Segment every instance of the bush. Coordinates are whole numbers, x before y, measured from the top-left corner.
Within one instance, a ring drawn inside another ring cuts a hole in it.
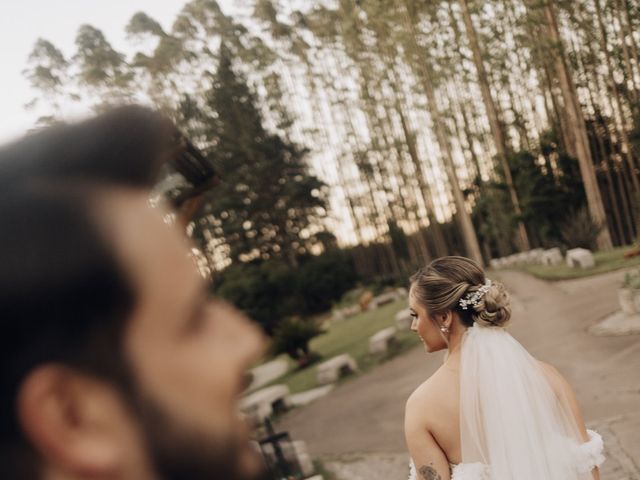
[[[221,273],[214,288],[215,293],[231,302],[260,324],[269,335],[273,335],[280,321],[291,316],[303,316],[324,312],[330,309],[333,303],[341,298],[343,294],[355,284],[356,274],[349,256],[337,249],[318,256],[311,256],[301,259],[301,267],[293,268],[279,260],[271,260],[260,263],[234,264]]]
[[[592,250],[596,249],[597,242],[596,241],[604,226],[599,224],[592,219],[587,207],[582,208],[568,215],[565,225],[561,230],[561,234],[563,239],[569,248],[584,248]]]
[[[306,314],[314,314],[324,312],[331,309],[332,305],[342,297],[346,291],[353,287],[357,279],[355,271],[350,257],[339,250],[333,250],[318,256],[308,258],[301,266],[296,274],[298,291],[300,296],[303,300],[302,305],[302,311],[295,313]]]
[[[243,264],[233,265],[225,270],[218,281],[215,290],[216,294],[228,300],[261,325],[268,334],[272,334],[279,320],[291,314],[299,308],[296,292],[296,273],[281,261],[270,261],[259,264]]]
[[[271,350],[273,354],[285,353],[298,362],[300,367],[304,367],[319,356],[315,355],[310,351],[309,344],[310,340],[324,332],[315,321],[308,319],[302,319],[298,317],[290,317],[280,321],[274,332]]]
[[[640,290],[640,269],[633,272],[626,272],[623,283],[623,287],[628,289],[635,290]]]

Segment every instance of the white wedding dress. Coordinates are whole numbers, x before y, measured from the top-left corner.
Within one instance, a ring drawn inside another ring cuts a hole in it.
[[[460,380],[460,424],[462,464],[451,465],[451,480],[592,480],[591,470],[604,461],[602,437],[594,431],[588,431],[589,441],[583,442],[568,400],[554,391],[540,364],[504,328],[473,325],[464,335],[461,353]],[[415,467],[412,461],[410,467],[410,480],[418,480]]]

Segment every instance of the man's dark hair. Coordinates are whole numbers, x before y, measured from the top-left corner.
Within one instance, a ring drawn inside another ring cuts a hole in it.
[[[22,435],[16,412],[16,395],[22,382],[31,370],[45,363],[58,362],[121,384],[126,376],[120,341],[124,323],[136,300],[133,288],[116,259],[110,243],[100,232],[92,204],[99,192],[110,186],[150,187],[156,179],[161,162],[166,159],[170,127],[164,117],[142,107],[122,107],[81,123],[58,126],[32,134],[0,150],[0,413],[0,478],[37,478],[37,458]]]

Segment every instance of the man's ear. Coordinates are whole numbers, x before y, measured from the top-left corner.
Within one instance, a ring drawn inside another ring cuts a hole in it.
[[[45,364],[31,371],[22,382],[17,395],[17,408],[19,421],[26,437],[39,456],[43,458],[46,467],[65,472],[91,476],[101,476],[115,473],[121,466],[122,447],[116,425],[124,412],[121,401],[116,391],[105,382],[90,377],[68,367],[57,364]]]

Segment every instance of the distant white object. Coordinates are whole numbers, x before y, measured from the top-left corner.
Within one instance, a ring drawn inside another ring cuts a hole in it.
[[[403,296],[396,290],[378,295],[372,299],[369,305],[369,309],[373,310],[378,308],[383,305],[391,303],[395,301],[403,299]]]
[[[274,385],[248,395],[241,400],[241,410],[257,422],[261,422],[275,413],[281,412],[289,408],[288,398],[290,391],[286,385]]]
[[[387,352],[391,346],[397,342],[396,333],[396,328],[392,326],[384,329],[371,336],[369,340],[369,354],[383,354]]]
[[[527,254],[527,263],[534,264],[541,263],[541,259],[544,252],[544,250],[540,248],[530,250]]]
[[[280,444],[280,452],[286,463],[290,466],[298,465],[300,468],[303,478],[311,479],[310,478],[323,480],[321,476],[314,476],[314,466],[305,442],[300,440],[295,441],[285,441]],[[277,462],[279,458],[275,451],[273,444],[265,444],[260,447],[263,454],[271,460],[271,462]]]
[[[541,256],[541,262],[543,265],[552,266],[558,265],[563,262],[563,257],[560,249],[556,247],[556,248],[549,249],[544,251]]]
[[[528,256],[529,252],[520,252],[516,254],[515,255],[515,263],[518,265],[522,265],[528,263]]]
[[[248,390],[249,391],[255,390],[271,382],[286,373],[289,367],[288,361],[284,359],[277,359],[258,366],[250,370],[252,380]]]
[[[316,377],[318,384],[323,385],[336,382],[340,378],[345,375],[357,371],[357,362],[348,354],[341,354],[330,359],[320,364],[317,368],[317,377]]]
[[[315,469],[311,457],[309,453],[305,442],[301,440],[298,440],[291,443],[292,446],[303,476],[306,477],[313,475]]]
[[[567,251],[566,258],[567,265],[572,268],[590,268],[595,266],[595,261],[592,252],[589,250],[581,248],[571,249],[572,250]]]
[[[339,309],[333,309],[332,319],[335,321],[340,321],[355,315],[361,311],[360,306],[356,304],[357,305],[353,305]]]
[[[306,405],[328,394],[336,386],[333,384],[329,384],[309,390],[295,394],[290,395],[287,399],[287,403],[293,407],[297,407]]]
[[[505,257],[495,258],[490,260],[490,266],[494,269],[506,268],[514,266],[529,264],[537,264],[542,263],[545,251],[539,247],[528,251],[516,253]],[[559,262],[562,262],[562,256],[558,249],[559,258]],[[556,254],[552,254],[555,258]]]
[[[407,308],[398,312],[395,317],[395,319],[398,330],[402,331],[411,329],[410,328],[413,320],[410,309]]]
[[[399,296],[403,298],[407,298],[408,294],[408,293],[407,289],[403,287],[400,287],[396,289],[396,291]]]
[[[499,268],[504,268],[508,266],[508,262],[507,258],[503,257],[498,259],[497,260]]]
[[[628,288],[621,288],[618,292],[618,298],[621,309],[606,317],[605,319],[589,328],[589,332],[596,335],[607,336],[611,336],[640,334],[640,291]]]

